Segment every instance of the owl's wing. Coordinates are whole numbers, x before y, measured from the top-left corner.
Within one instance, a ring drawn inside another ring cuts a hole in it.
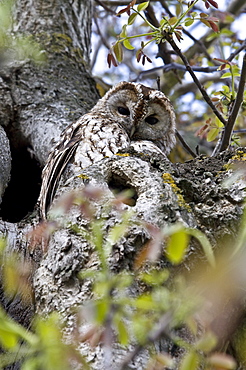
[[[42,184],[38,202],[39,211],[42,219],[46,219],[46,215],[48,208],[51,203],[53,199],[59,183],[61,176],[70,160],[73,156],[81,140],[81,136],[78,132],[81,125],[81,121],[79,119],[78,121],[70,125],[65,129],[61,135],[61,140],[54,150],[50,154],[48,158],[47,163],[43,170],[42,177]]]

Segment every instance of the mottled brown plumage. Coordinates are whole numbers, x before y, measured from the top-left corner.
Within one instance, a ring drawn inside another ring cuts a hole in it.
[[[66,128],[61,135],[60,141],[49,155],[46,166],[43,171],[43,180],[39,200],[40,214],[45,219],[47,210],[54,197],[60,179],[68,163],[72,163],[79,168],[84,168],[102,159],[107,156],[111,156],[117,153],[121,149],[128,147],[133,142],[145,141],[144,146],[148,141],[154,143],[160,150],[167,155],[175,144],[175,115],[171,104],[168,98],[162,92],[147,87],[139,83],[121,82],[108,91],[89,112],[83,116],[77,121]]]

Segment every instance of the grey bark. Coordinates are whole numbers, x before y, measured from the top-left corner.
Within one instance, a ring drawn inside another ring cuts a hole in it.
[[[90,34],[91,16],[91,2],[80,3],[75,1],[57,1],[32,2],[18,1],[16,5],[16,23],[14,30],[17,35],[21,32],[25,32],[25,35],[35,35],[35,40],[40,43],[46,56],[46,62],[39,66],[27,61],[12,65],[12,68],[6,68],[1,71],[2,80],[0,85],[4,100],[2,104],[4,117],[4,122],[11,137],[12,144],[18,146],[29,145],[40,164],[44,165],[49,152],[59,138],[60,133],[67,125],[90,109],[98,97],[94,82],[89,73]]]
[[[71,178],[61,187],[58,198],[50,212],[51,219],[55,218],[58,224],[57,229],[51,238],[48,249],[35,273],[34,286],[36,297],[37,311],[43,314],[47,314],[57,309],[67,322],[66,337],[71,338],[75,326],[76,318],[74,314],[74,307],[80,307],[86,305],[91,298],[91,281],[83,281],[77,276],[80,270],[91,268],[97,271],[99,267],[99,261],[94,247],[82,236],[75,233],[69,225],[75,225],[90,229],[90,223],[85,217],[79,207],[73,207],[67,212],[67,199],[63,197],[76,189],[79,193],[86,186],[98,187],[103,190],[103,198],[91,201],[95,210],[96,218],[104,218],[102,228],[106,238],[111,227],[119,222],[121,218],[122,211],[130,208],[133,212],[128,231],[114,247],[109,260],[112,272],[116,273],[123,270],[131,271],[136,257],[150,237],[144,223],[150,223],[159,228],[164,228],[173,223],[179,222],[188,227],[197,228],[203,231],[208,237],[215,249],[221,239],[227,236],[233,239],[237,234],[239,221],[243,211],[243,200],[245,196],[244,181],[241,186],[230,185],[229,189],[224,187],[224,181],[232,176],[232,171],[227,171],[224,165],[232,157],[232,153],[224,153],[216,158],[200,158],[185,164],[171,164],[167,158],[159,153],[153,146],[149,152],[142,153],[129,149],[126,156],[117,155],[106,159],[84,170],[79,178]],[[115,197],[112,191],[112,184],[128,189],[134,189],[136,193],[136,202],[134,206],[122,205],[120,210],[108,207]],[[100,345],[93,350],[84,343],[80,343],[79,347],[81,351],[87,358],[93,369],[105,369],[105,353]],[[198,242],[192,241],[183,266],[189,271],[197,260],[206,260]],[[114,345],[112,350],[111,363],[112,369],[118,369],[128,352]],[[148,359],[147,351],[143,351],[128,367],[134,369],[140,369],[144,368]],[[141,291],[141,287],[136,283],[129,294],[136,295]],[[160,250],[160,264],[163,268],[168,265]],[[82,332],[87,330],[88,326],[85,322],[81,327]],[[177,350],[176,357],[181,354]],[[168,346],[167,341],[163,346]]]
[[[207,234],[213,245],[225,234],[233,237],[237,232],[237,226],[243,210],[244,188],[234,185],[227,189],[223,187],[223,180],[232,174],[223,167],[232,156],[229,152],[212,159],[200,158],[187,164],[172,165],[154,146],[147,151],[135,148],[127,150],[126,155],[118,155],[108,158],[84,170],[81,178],[70,178],[62,183],[56,202],[60,203],[60,208],[51,210],[51,219],[56,214],[57,228],[49,242],[47,251],[43,251],[37,247],[30,251],[26,235],[38,221],[34,214],[19,224],[0,222],[0,233],[7,237],[8,245],[6,256],[14,250],[20,252],[21,259],[33,261],[33,273],[35,304],[36,311],[43,315],[57,309],[68,322],[67,336],[71,335],[75,320],[73,308],[82,304],[91,298],[91,282],[86,283],[78,278],[78,273],[81,269],[90,267],[97,270],[99,262],[93,246],[67,226],[71,223],[89,227],[87,219],[83,216],[78,208],[74,207],[68,212],[64,211],[65,202],[59,199],[59,195],[75,189],[79,191],[87,185],[97,186],[103,189],[103,198],[93,201],[97,217],[103,216],[105,220],[102,227],[105,232],[120,220],[122,210],[131,208],[133,212],[130,230],[114,247],[109,261],[113,273],[125,269],[131,271],[134,259],[150,236],[143,223],[147,222],[161,228],[178,221],[189,227],[198,228]],[[27,61],[1,71],[0,90],[0,118],[14,147],[29,146],[40,164],[43,165],[51,148],[58,139],[60,133],[70,122],[89,110],[98,98],[94,83],[89,73],[89,67],[91,2],[49,0],[28,2],[18,1],[16,12],[17,21],[15,32],[23,31],[34,34],[47,54],[47,63],[38,67]],[[25,304],[17,297],[10,303],[1,290],[0,295],[3,307],[18,321],[28,326],[32,318],[35,306]],[[106,212],[105,208],[115,198],[111,187],[134,189],[137,203],[133,206],[121,205],[121,211],[113,208]],[[98,345],[94,352],[90,350],[88,356],[95,370],[102,368],[102,352]],[[190,269],[189,258],[190,254],[204,256],[197,243],[192,243],[184,265]],[[125,356],[125,350],[115,348],[114,364],[116,368]],[[130,366],[137,369],[142,368],[147,361],[146,352]],[[81,353],[88,352],[88,348],[81,344]],[[163,258],[159,262],[165,266],[166,262]],[[8,178],[6,169],[5,185]],[[130,293],[136,294],[137,288]],[[7,155],[7,164],[11,157]],[[59,209],[64,209],[61,216]]]
[[[1,125],[0,127],[0,203],[1,203],[4,192],[10,179],[11,163],[11,158],[9,142],[5,132]]]

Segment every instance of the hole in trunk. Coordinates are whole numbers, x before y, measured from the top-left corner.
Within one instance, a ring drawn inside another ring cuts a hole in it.
[[[120,192],[127,191],[129,190],[130,196],[126,200],[124,203],[130,206],[135,206],[136,202],[138,197],[136,189],[128,184],[126,179],[122,178],[119,176],[115,174],[112,174],[112,176],[109,180],[108,185],[110,189],[113,193],[115,195],[119,194]]]
[[[17,222],[23,219],[28,213],[33,211],[36,204],[40,189],[41,183],[41,175],[42,171],[38,163],[31,155],[26,146],[21,148],[15,149],[11,148],[12,162],[11,177],[10,182],[4,193],[3,200],[0,206],[0,215],[4,221],[13,222]]]

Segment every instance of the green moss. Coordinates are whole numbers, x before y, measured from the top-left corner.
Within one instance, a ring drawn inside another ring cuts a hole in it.
[[[164,182],[170,185],[173,191],[176,195],[177,196],[178,204],[180,207],[184,208],[190,212],[191,212],[191,208],[190,207],[184,199],[183,194],[182,196],[182,191],[176,184],[173,178],[170,173],[163,173],[162,177]]]

